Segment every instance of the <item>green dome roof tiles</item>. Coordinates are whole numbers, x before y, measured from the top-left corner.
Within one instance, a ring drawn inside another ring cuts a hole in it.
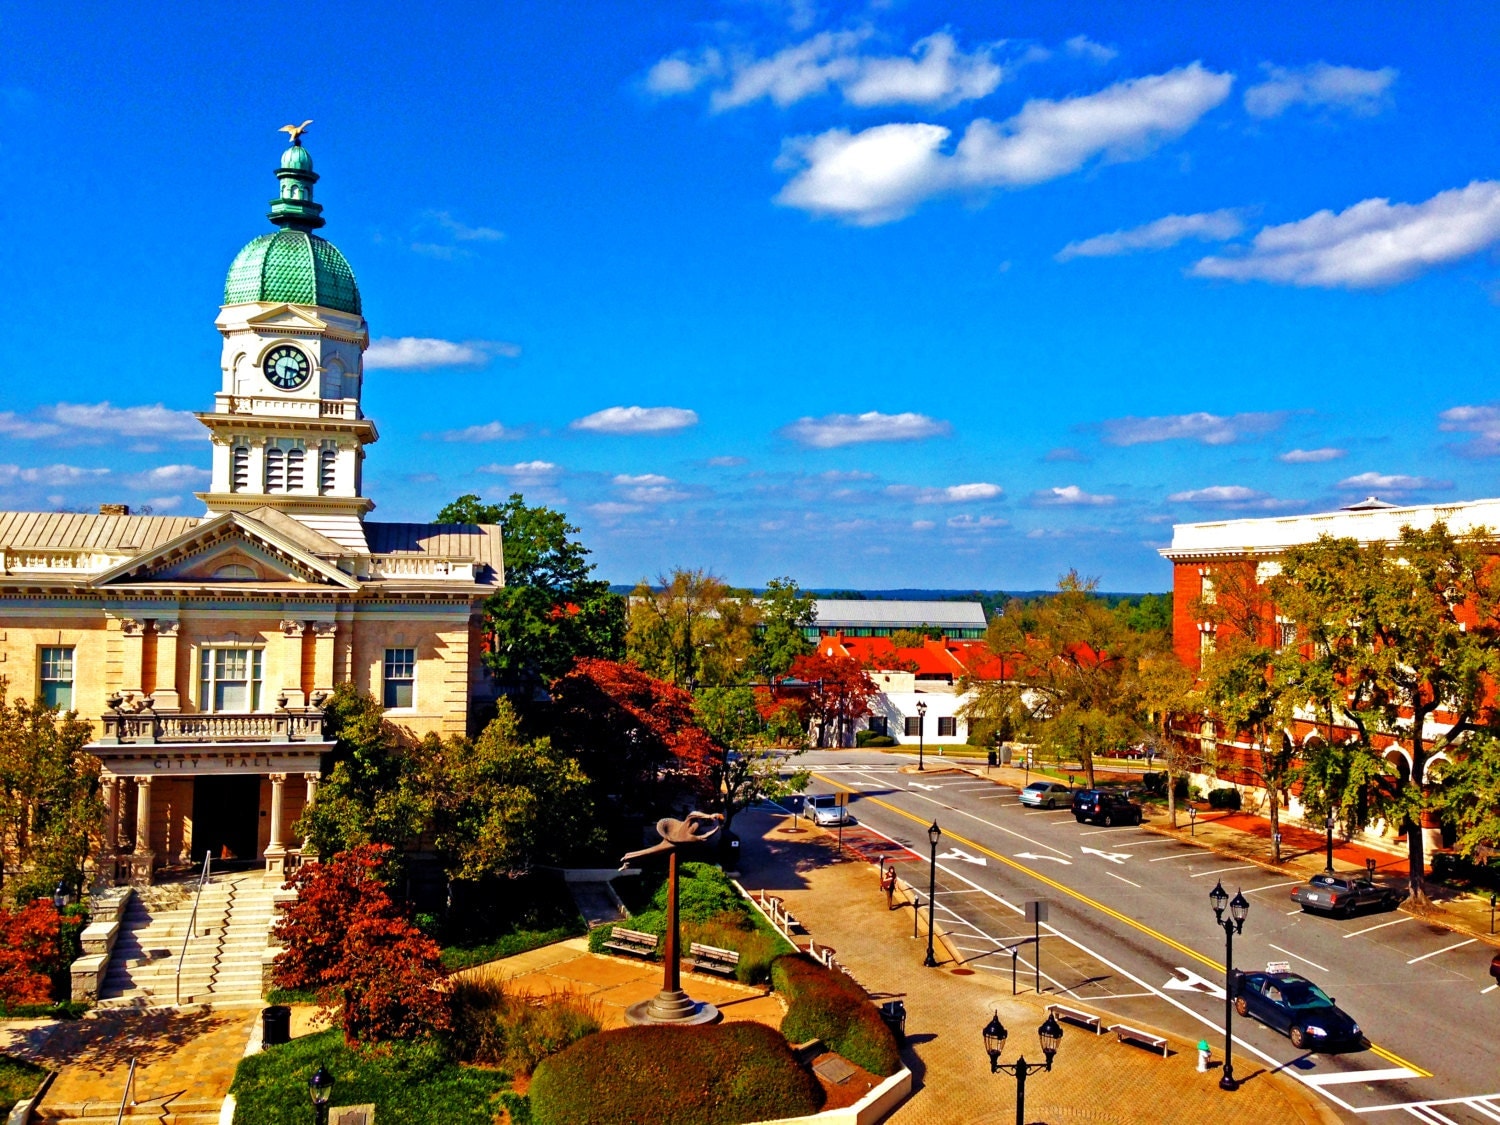
[[[331,242],[301,230],[285,228],[256,237],[237,254],[226,278],[224,304],[234,304],[251,302],[288,303],[329,308],[357,315],[362,315],[361,299],[353,272],[343,255]]]

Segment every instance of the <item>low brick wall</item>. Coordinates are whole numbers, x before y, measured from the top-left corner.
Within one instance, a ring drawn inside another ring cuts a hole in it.
[[[83,954],[70,966],[71,998],[75,1002],[92,1004],[97,1001],[99,989],[106,974],[125,910],[134,891],[128,887],[98,891],[90,896],[90,924],[79,934]]]

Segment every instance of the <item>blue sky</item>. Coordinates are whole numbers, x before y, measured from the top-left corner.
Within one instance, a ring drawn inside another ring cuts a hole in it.
[[[356,269],[373,338],[365,406],[382,430],[365,473],[381,519],[425,519],[456,493],[524,494],[567,510],[613,582],[699,565],[747,585],[788,573],[806,585],[1039,588],[1073,565],[1111,589],[1165,589],[1171,522],[1319,510],[1366,496],[1418,502],[1493,496],[1500,441],[1495,372],[1500,333],[1500,113],[1494,95],[1500,16],[1484,4],[819,4],[732,1],[641,5],[298,4],[295,17],[252,7],[12,6],[0,20],[0,166],[10,223],[0,260],[0,506],[89,508],[108,499],[190,514],[209,451],[188,411],[208,408],[219,376],[215,312],[234,251],[264,229],[283,123],[308,119],[326,229]]]

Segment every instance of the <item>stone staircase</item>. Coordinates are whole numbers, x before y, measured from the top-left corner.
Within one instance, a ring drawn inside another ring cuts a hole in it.
[[[180,1002],[176,971],[181,957],[180,1003],[258,1002],[261,997],[262,956],[275,912],[275,894],[280,882],[255,872],[215,875],[203,889],[184,957],[183,942],[193,909],[196,881],[141,888],[129,903],[99,995],[98,1008],[164,1006]]]
[[[165,1098],[126,1105],[124,1114],[118,1118],[120,1125],[217,1125],[221,1118],[222,1100],[216,1101],[186,1098]],[[119,1105],[118,1094],[111,1105],[101,1101],[90,1104],[38,1106],[33,1109],[31,1117],[32,1122],[49,1122],[55,1125],[115,1125]]]

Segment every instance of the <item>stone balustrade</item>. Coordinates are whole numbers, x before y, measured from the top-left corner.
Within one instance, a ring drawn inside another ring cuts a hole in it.
[[[265,742],[278,743],[323,740],[323,712],[321,708],[300,708],[261,713],[206,714],[159,714],[148,709],[134,712],[108,711],[102,717],[104,733],[98,742],[103,745],[238,742]]]

